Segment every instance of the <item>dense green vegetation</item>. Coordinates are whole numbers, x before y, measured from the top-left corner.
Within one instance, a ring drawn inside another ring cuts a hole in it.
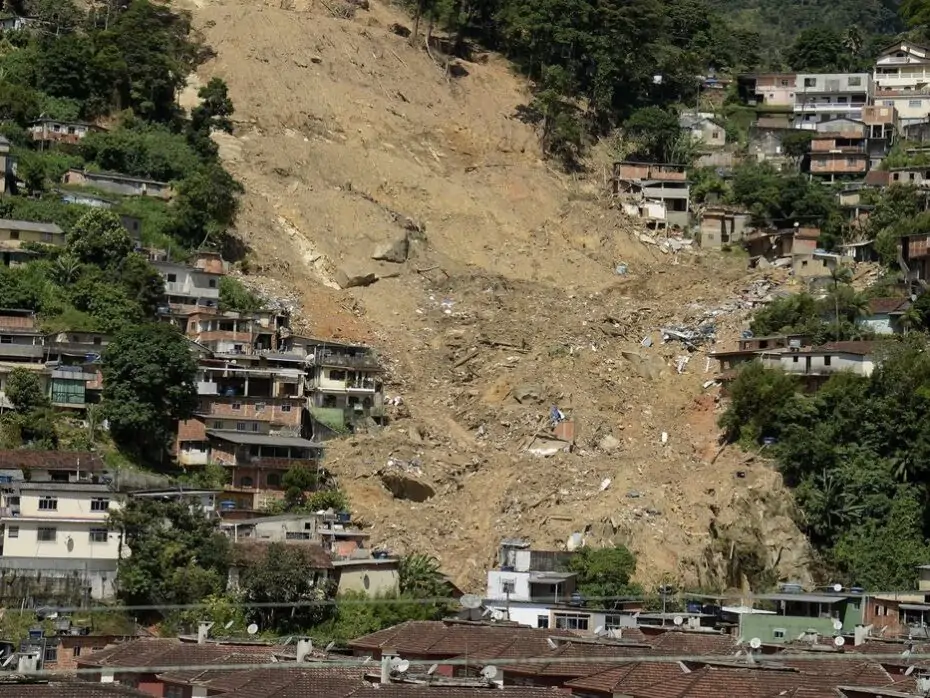
[[[914,566],[927,562],[930,506],[927,487],[930,449],[930,365],[926,336],[916,333],[888,345],[881,362],[869,379],[845,373],[834,376],[815,394],[803,394],[792,377],[751,364],[742,370],[732,387],[732,401],[721,421],[730,438],[752,447],[766,437],[776,441],[770,448],[788,485],[794,488],[803,526],[827,568],[841,572],[846,581],[872,589],[913,588]]]

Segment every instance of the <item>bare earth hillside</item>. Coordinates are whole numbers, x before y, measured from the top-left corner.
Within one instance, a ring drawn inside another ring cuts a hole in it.
[[[717,319],[720,337],[733,339],[748,313],[740,299],[749,285],[742,259],[669,252],[640,241],[637,227],[608,205],[603,173],[582,181],[557,174],[539,159],[536,135],[512,115],[527,98],[525,85],[503,60],[492,55],[486,63],[459,63],[467,75],[449,79],[437,60],[391,31],[392,23],[411,24],[399,11],[375,2],[346,20],[335,1],[283,0],[280,5],[232,0],[203,0],[194,10],[195,21],[217,53],[183,97],[190,101],[198,83],[220,74],[228,83],[237,109],[235,135],[220,138],[221,155],[246,188],[238,234],[252,249],[250,270],[258,287],[299,298],[307,331],[372,342],[389,366],[385,393],[403,398],[388,429],[334,443],[327,457],[360,518],[372,525],[373,538],[400,552],[414,549],[435,553],[459,583],[477,590],[501,536],[524,535],[540,546],[563,546],[574,531],[593,544],[626,543],[639,553],[641,580],[682,579],[691,583],[740,585],[770,574],[804,579],[808,547],[791,519],[790,502],[777,477],[762,461],[717,446],[716,387],[702,387],[711,376],[704,351],[695,352],[679,374],[676,360],[689,353],[676,343],[662,344],[658,327]],[[576,421],[576,451],[541,459],[524,451],[554,405]],[[351,277],[378,276],[373,285],[340,290]],[[628,275],[614,273],[618,262],[628,264]],[[400,261],[374,261],[375,252]]]

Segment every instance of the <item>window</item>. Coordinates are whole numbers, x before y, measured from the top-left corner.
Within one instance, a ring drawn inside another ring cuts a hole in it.
[[[240,410],[241,408],[241,403],[232,403],[231,408],[233,410]]]
[[[793,359],[793,363],[797,363],[799,362],[799,358],[798,356],[794,356]]]
[[[589,623],[589,615],[565,613],[555,613],[555,627],[558,629],[581,630],[587,630]]]
[[[258,422],[254,422],[251,424],[251,428],[252,432],[258,432],[259,430],[259,424]]]
[[[516,590],[515,587],[515,580],[501,580],[501,590],[503,594],[514,594]]]
[[[784,639],[786,635],[786,630],[781,628],[775,628],[772,633],[774,639]]]
[[[10,232],[10,239],[13,240],[18,240],[20,239],[19,232],[20,231],[14,230]]]
[[[720,137],[720,132],[718,131],[713,131],[712,134],[712,139],[716,140],[717,139]]]
[[[19,538],[19,526],[8,526],[7,529],[7,534],[6,534],[8,538]]]
[[[883,106],[891,107],[895,106],[895,104],[893,100],[884,100],[882,103]]]
[[[266,482],[269,487],[279,487],[281,482],[280,474],[276,473],[269,473],[266,478]]]
[[[247,426],[245,422],[237,422],[236,429],[238,431],[246,431]]]
[[[280,408],[282,412],[290,412],[291,410],[291,405],[289,404],[284,404]]]
[[[817,78],[808,77],[810,78],[804,78],[804,86],[805,88],[812,87],[816,87],[817,82]]]
[[[106,543],[108,539],[108,530],[105,528],[91,528],[89,532],[89,543]]]
[[[66,128],[69,135],[75,135],[76,131],[75,127],[74,126],[70,126]]]
[[[184,698],[184,691],[183,687],[177,686],[165,686],[165,698]]]
[[[857,87],[861,86],[862,82],[862,78],[859,76],[853,76],[848,78],[848,83],[847,83],[849,87]]]
[[[846,104],[848,100],[846,96],[841,96],[837,98],[837,104]]]
[[[262,412],[266,408],[266,404],[263,402],[259,402],[255,404],[254,408],[256,412]]]
[[[53,646],[46,646],[44,654],[44,662],[57,662],[58,656],[58,651],[57,647]]]
[[[245,488],[249,488],[253,487],[253,482],[254,484],[253,478],[247,476],[240,478],[240,486]]]
[[[213,421],[212,424],[212,428],[215,429],[223,429],[224,422],[220,421]]]
[[[210,279],[209,278],[208,283],[209,288],[216,288],[217,284],[217,283],[216,279]]]
[[[629,616],[618,615],[605,615],[605,629],[616,629],[626,627],[630,627],[628,623],[624,624],[624,618],[629,619]]]
[[[82,647],[78,645],[73,648],[73,656],[76,657],[80,656]]]
[[[920,108],[922,105],[922,100],[918,99],[914,100],[909,100],[908,103],[908,107],[911,108]]]
[[[102,338],[96,335],[93,339],[93,344],[96,345],[101,345],[102,343]]]
[[[109,500],[105,498],[95,498],[91,500],[91,512],[101,512],[108,511],[109,507]]]
[[[4,336],[0,336],[0,344],[12,344],[13,342],[13,337],[9,335],[2,335]]]
[[[781,79],[780,82],[780,86],[783,87],[789,87],[790,85],[789,80],[785,79]]]
[[[38,508],[41,511],[57,511],[57,497],[45,496],[39,499]]]
[[[825,356],[823,362],[825,367],[826,366],[831,366],[832,358],[831,356]]]
[[[310,540],[311,533],[307,531],[285,531],[285,540]]]
[[[346,380],[346,372],[342,370],[329,370],[329,376],[330,380],[338,381],[342,381]]]
[[[53,527],[39,527],[37,530],[37,540],[40,542],[52,542],[56,541],[57,535],[57,529]]]
[[[549,619],[547,615],[537,615],[537,628],[549,628]]]
[[[167,281],[170,283],[174,283],[178,280],[176,274],[170,273],[169,272],[166,276]]]

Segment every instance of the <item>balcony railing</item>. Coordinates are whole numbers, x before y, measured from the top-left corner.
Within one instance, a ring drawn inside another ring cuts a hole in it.
[[[354,368],[377,370],[381,369],[380,362],[373,356],[368,354],[352,356],[335,354],[321,355],[316,355],[314,363],[318,366],[324,366]]]

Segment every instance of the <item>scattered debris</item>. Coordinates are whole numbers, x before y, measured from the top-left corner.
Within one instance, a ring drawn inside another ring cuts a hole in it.
[[[391,242],[387,242],[377,247],[372,255],[372,259],[382,261],[400,264],[406,262],[409,254],[409,238],[407,234]]]
[[[621,446],[621,441],[609,434],[601,438],[598,442],[598,448],[605,452],[613,452]]]

